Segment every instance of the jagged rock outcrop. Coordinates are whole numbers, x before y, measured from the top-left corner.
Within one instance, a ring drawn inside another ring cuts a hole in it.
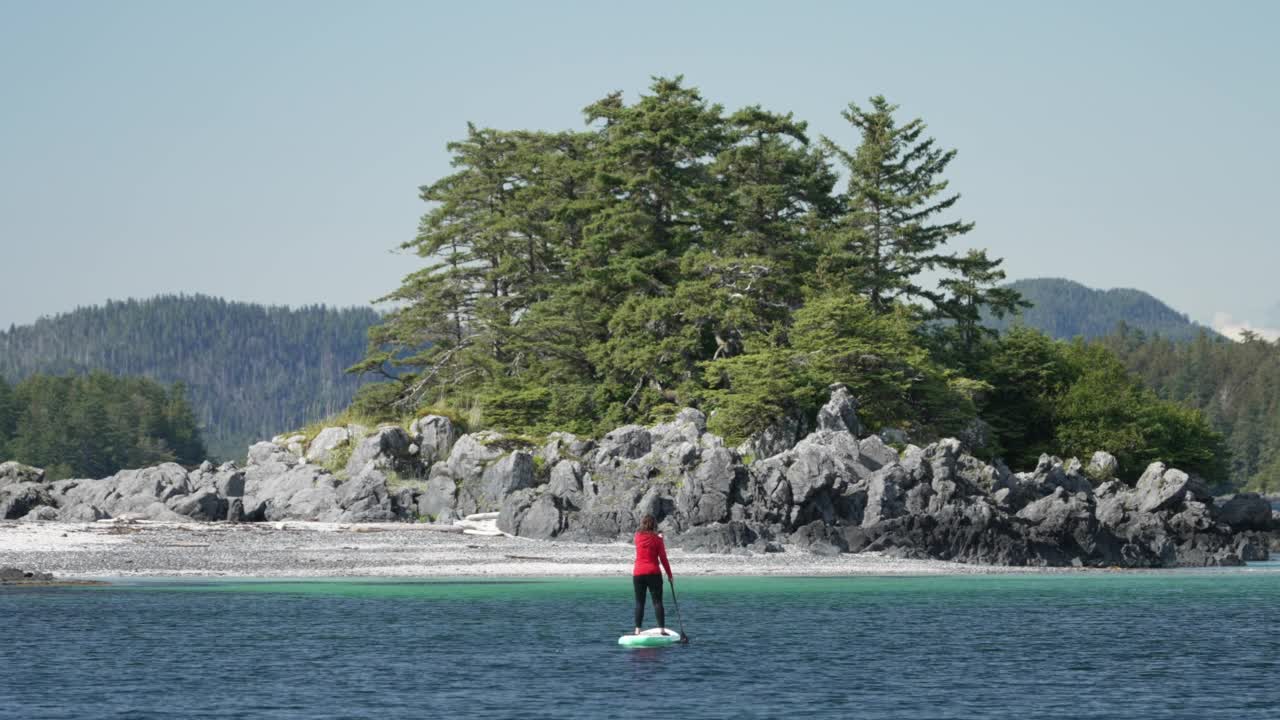
[[[11,484],[27,482],[42,483],[45,478],[44,470],[13,461],[0,463],[0,487]]]
[[[1085,468],[1085,473],[1093,482],[1098,484],[1115,479],[1118,469],[1117,459],[1109,453],[1104,451],[1097,451],[1092,456],[1088,464]]]
[[[535,486],[535,469],[533,449],[513,442],[499,433],[480,432],[461,436],[454,442],[446,460],[431,465],[424,492],[419,496],[418,511],[421,516],[436,520],[461,517],[472,513],[498,511],[510,493]]]
[[[363,522],[424,519],[444,523],[476,512],[496,512],[501,531],[526,538],[607,541],[629,538],[644,514],[653,514],[672,546],[707,552],[801,551],[816,554],[875,551],[896,555],[992,564],[1151,567],[1234,564],[1263,558],[1279,525],[1267,499],[1243,493],[1216,503],[1199,478],[1155,462],[1132,485],[1119,479],[1114,456],[1096,452],[1087,463],[1044,455],[1031,471],[1019,472],[974,458],[961,440],[948,439],[895,451],[880,434],[863,437],[855,400],[844,386],[836,386],[812,423],[790,417],[737,449],[707,431],[706,417],[698,409],[683,409],[668,423],[620,426],[597,441],[554,432],[541,447],[491,431],[461,434],[442,416],[419,417],[408,428],[325,428],[310,443],[298,435],[252,445],[246,465],[205,463],[190,471],[172,463],[122,472],[104,479],[46,482],[42,471],[15,463],[0,464],[0,517],[37,522],[52,519],[83,521],[122,517],[162,520],[305,520]]]
[[[1265,531],[1273,527],[1273,512],[1271,504],[1267,499],[1256,493],[1241,493],[1230,498],[1219,508],[1218,519],[1232,528],[1239,531]]]
[[[352,434],[347,427],[329,427],[321,430],[308,446],[304,457],[309,462],[320,464],[327,464],[338,450],[350,444],[352,440]]]
[[[48,489],[42,482],[13,482],[0,487],[0,519],[21,519],[37,507],[53,505],[53,500]]]
[[[344,482],[336,487],[334,502],[342,511],[338,519],[343,522],[383,522],[395,519],[392,503],[392,494],[388,488],[387,477],[381,470],[370,467],[361,474]]]
[[[562,499],[550,493],[542,493],[526,488],[512,493],[503,501],[498,520],[498,528],[507,533],[535,539],[553,539],[564,531],[566,524],[565,520],[568,507]]]
[[[416,459],[410,449],[413,444],[408,434],[402,428],[392,426],[379,428],[370,435],[359,441],[344,468],[348,476],[355,477],[368,468],[387,471],[413,473]]]
[[[448,458],[452,449],[458,438],[458,434],[451,420],[442,416],[430,415],[416,420],[411,424],[409,432],[413,442],[418,448],[418,455],[421,463],[426,467]]]

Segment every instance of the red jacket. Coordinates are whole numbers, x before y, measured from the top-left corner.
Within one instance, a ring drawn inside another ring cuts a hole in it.
[[[659,560],[669,579],[673,576],[666,553],[665,545],[660,535],[650,532],[636,532],[634,539],[636,551],[636,558],[633,572],[634,576],[660,574]]]

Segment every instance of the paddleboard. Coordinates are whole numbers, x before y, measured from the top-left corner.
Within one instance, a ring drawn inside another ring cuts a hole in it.
[[[670,628],[663,629],[652,628],[643,631],[639,634],[629,634],[621,636],[618,640],[618,644],[627,647],[662,647],[680,643],[681,637],[677,631]]]

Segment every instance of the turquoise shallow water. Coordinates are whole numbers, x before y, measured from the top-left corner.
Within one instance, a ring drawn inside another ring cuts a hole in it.
[[[135,581],[104,588],[0,590],[6,638],[0,645],[0,718],[171,718],[603,717],[1100,718],[1280,718],[1280,562],[1227,571],[899,578],[693,578],[677,582],[690,646],[629,651],[614,644],[630,621],[630,579],[478,581]]]

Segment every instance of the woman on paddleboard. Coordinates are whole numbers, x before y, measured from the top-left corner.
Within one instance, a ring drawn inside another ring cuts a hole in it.
[[[639,531],[634,536],[636,558],[633,570],[633,583],[635,598],[635,634],[640,635],[644,615],[646,591],[650,594],[658,627],[665,630],[665,611],[663,603],[663,581],[659,563],[670,581],[673,577],[662,537],[656,531],[656,521],[652,515],[646,513],[641,520]]]

